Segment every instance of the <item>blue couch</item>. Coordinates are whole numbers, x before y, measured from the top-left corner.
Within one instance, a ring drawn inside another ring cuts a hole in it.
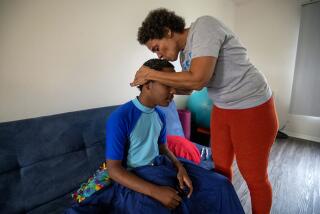
[[[20,213],[37,214],[62,213],[66,208],[71,206],[72,200],[70,194],[95,171],[104,160],[105,122],[108,116],[117,106],[106,107],[74,112],[17,121],[0,123],[0,213]]]

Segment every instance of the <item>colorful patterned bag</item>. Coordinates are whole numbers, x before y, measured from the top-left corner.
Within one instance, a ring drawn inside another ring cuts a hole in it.
[[[109,186],[112,182],[107,169],[107,165],[105,161],[94,174],[94,175],[89,178],[87,182],[82,184],[78,190],[76,192],[72,193],[72,197],[76,202],[80,203],[94,193],[100,190],[105,187]]]

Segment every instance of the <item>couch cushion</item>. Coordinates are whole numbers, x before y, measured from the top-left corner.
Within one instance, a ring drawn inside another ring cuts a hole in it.
[[[71,205],[73,202],[71,197],[70,196],[71,193],[69,193],[65,195],[47,203],[39,206],[28,212],[26,213],[29,214],[57,214],[55,213],[63,214],[66,209],[66,207],[70,207],[70,203]]]
[[[174,100],[172,100],[168,106],[164,107],[162,106],[158,106],[159,109],[165,114],[166,120],[166,130],[168,135],[173,135],[180,136],[184,137],[184,134],[181,122],[179,118],[178,112]]]
[[[0,123],[0,193],[0,213],[20,213],[30,212],[58,199],[74,190],[94,172],[104,160],[105,122],[109,114],[114,110],[116,106],[86,110],[30,119],[3,123]]]

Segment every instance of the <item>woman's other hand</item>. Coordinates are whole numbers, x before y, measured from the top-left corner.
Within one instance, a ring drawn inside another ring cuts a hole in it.
[[[150,67],[145,66],[141,66],[137,72],[136,72],[134,80],[131,84],[130,82],[131,87],[142,85],[146,83],[147,81],[148,83],[148,76],[151,71],[152,73],[152,69],[148,68]]]

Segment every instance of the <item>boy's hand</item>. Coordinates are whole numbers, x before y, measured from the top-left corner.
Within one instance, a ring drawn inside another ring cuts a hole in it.
[[[185,169],[181,164],[178,168],[177,178],[178,178],[180,188],[182,189],[186,186],[185,185],[189,188],[189,191],[187,196],[189,199],[193,191],[193,187],[192,182],[187,173]]]
[[[170,209],[174,209],[181,203],[182,199],[178,194],[178,191],[170,187],[166,186],[158,186],[153,193],[152,196],[154,198],[160,202],[166,207]]]

